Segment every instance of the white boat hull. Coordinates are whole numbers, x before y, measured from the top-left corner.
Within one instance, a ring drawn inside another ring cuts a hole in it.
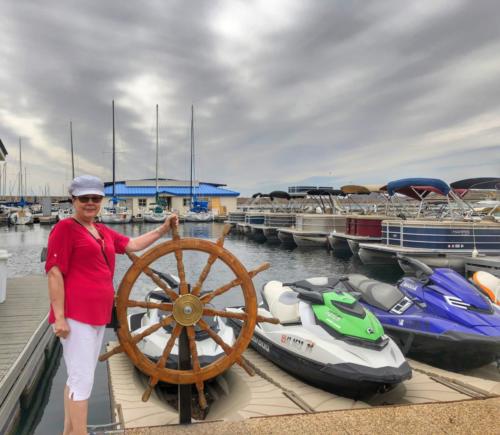
[[[184,220],[187,222],[212,222],[214,219],[214,215],[210,212],[198,212],[200,213],[193,212],[189,212],[185,215]]]
[[[145,214],[144,217],[144,221],[148,223],[164,223],[168,215],[166,214],[160,214],[162,215],[156,214]]]
[[[109,224],[123,224],[130,223],[132,219],[132,218],[131,214],[125,213],[122,213],[118,214],[105,214],[101,215],[100,219],[102,223]]]
[[[9,216],[9,220],[12,225],[28,225],[33,223],[33,215],[27,210],[19,210],[14,212]]]

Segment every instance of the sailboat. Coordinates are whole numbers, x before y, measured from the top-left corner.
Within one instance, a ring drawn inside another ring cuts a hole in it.
[[[194,108],[192,104],[191,109],[191,154],[190,177],[190,210],[186,213],[184,218],[186,222],[210,222],[214,220],[214,216],[211,210],[208,209],[208,202],[198,200],[198,196],[196,190],[196,186],[192,185],[195,178],[195,155],[194,132]]]
[[[24,225],[33,224],[34,222],[33,216],[24,198],[23,186],[22,163],[22,155],[21,138],[19,138],[19,196],[20,200],[17,206],[14,210],[9,217],[9,222],[13,225]]]
[[[158,172],[158,157],[159,153],[158,124],[158,105],[156,105],[156,185],[155,204],[152,204],[151,208],[144,214],[144,221],[146,222],[153,223],[164,222],[167,217],[170,213],[166,211],[162,203],[163,201],[159,197]]]
[[[112,196],[108,203],[108,206],[104,207],[100,217],[101,222],[109,224],[117,224],[130,223],[132,219],[132,215],[126,206],[120,204],[120,199],[116,196],[115,191],[115,121],[114,100],[113,99],[112,104],[113,147],[112,152],[113,172],[112,170],[113,182]]]

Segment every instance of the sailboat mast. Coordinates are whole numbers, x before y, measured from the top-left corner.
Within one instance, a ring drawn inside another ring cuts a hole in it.
[[[112,100],[112,179],[113,183],[112,192],[112,197],[114,200],[115,196],[115,117],[114,104],[114,100]]]
[[[191,145],[190,174],[190,197],[191,205],[192,207],[193,199],[193,178],[194,174],[193,172],[194,144],[194,107],[192,104],[191,111]]]
[[[74,158],[73,142],[72,125],[72,121],[70,121],[70,136],[71,150],[71,154],[72,172],[72,179],[76,178],[75,177]]]
[[[155,201],[158,205],[159,196],[158,189],[159,188],[158,183],[158,168],[159,148],[159,136],[158,115],[158,104],[156,104],[156,196]]]
[[[22,178],[23,180],[22,171],[22,158],[21,141],[21,137],[19,137],[19,187],[19,200],[23,199],[22,198],[22,184],[23,186]]]

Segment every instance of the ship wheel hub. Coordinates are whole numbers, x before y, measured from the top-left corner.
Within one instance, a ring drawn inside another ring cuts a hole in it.
[[[203,312],[203,305],[199,298],[192,294],[186,294],[180,296],[175,302],[173,308],[173,316],[176,322],[183,326],[190,326],[194,325],[201,319]]]

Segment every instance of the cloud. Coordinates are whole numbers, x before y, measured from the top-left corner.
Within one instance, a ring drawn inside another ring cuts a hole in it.
[[[383,183],[406,175],[442,177],[448,181],[485,174],[498,175],[499,135],[500,30],[497,21],[500,6],[495,2],[421,2],[305,1],[153,1],[143,4],[112,1],[21,2],[3,1],[0,41],[0,137],[8,150],[9,180],[16,179],[18,136],[23,137],[23,156],[33,192],[41,191],[49,182],[52,193],[60,193],[70,179],[69,122],[73,120],[77,170],[111,179],[111,99],[116,103],[117,173],[119,178],[153,177],[155,172],[155,105],[159,104],[160,140],[160,176],[188,178],[190,106],[194,104],[197,178],[226,184],[245,194],[314,181],[323,184],[355,182]]]

